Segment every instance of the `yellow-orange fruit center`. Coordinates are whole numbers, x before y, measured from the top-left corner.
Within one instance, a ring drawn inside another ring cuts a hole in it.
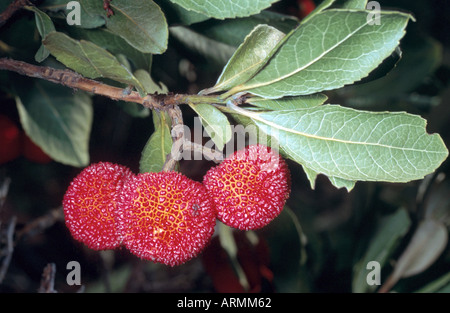
[[[196,256],[208,243],[214,231],[216,217],[212,201],[209,197],[205,188],[201,183],[193,181],[178,172],[162,172],[158,173],[143,173],[128,181],[125,185],[121,195],[119,218],[119,227],[124,245],[134,254],[144,259],[173,266],[181,264]]]
[[[218,219],[229,226],[244,230],[257,229],[266,225],[280,213],[290,193],[290,174],[287,165],[278,153],[265,146],[259,144],[247,147],[243,150],[236,152],[217,166],[210,169],[204,177],[203,183],[208,190],[215,204]]]
[[[118,196],[125,181],[134,175],[127,167],[107,162],[102,162],[93,164],[83,170],[71,183],[65,194],[63,201],[63,205],[66,225],[75,239],[82,242],[92,249],[97,250],[113,249],[121,246],[120,237],[116,223],[116,213]]]

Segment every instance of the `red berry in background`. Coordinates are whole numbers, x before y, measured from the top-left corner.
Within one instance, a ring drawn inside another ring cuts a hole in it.
[[[13,160],[20,156],[21,152],[21,131],[17,126],[8,116],[4,115],[0,115],[0,164],[2,164]]]
[[[96,250],[114,249],[121,245],[120,235],[118,231],[116,222],[117,214],[118,197],[122,188],[124,183],[134,175],[127,167],[107,162],[102,162],[93,164],[83,170],[71,183],[64,196],[63,205],[66,225],[75,239],[82,242],[90,248]]]
[[[22,148],[23,150],[22,152],[25,158],[26,157],[30,161],[43,164],[51,162],[52,159],[37,145],[25,134],[23,134],[23,144]]]
[[[303,18],[310,14],[316,7],[314,1],[310,0],[299,0],[297,1],[299,9],[299,14],[298,14],[300,18]]]
[[[273,273],[269,267],[270,261],[270,253],[268,245],[264,238],[259,237],[257,242],[250,242],[247,237],[245,232],[236,231],[233,235],[237,248],[236,260],[241,268],[247,282],[247,289],[242,285],[239,278],[225,249],[222,247],[218,236],[214,237],[211,242],[202,255],[202,260],[205,270],[211,278],[215,291],[220,293],[265,292],[273,292]]]
[[[161,172],[157,173],[141,173],[126,183],[122,192],[119,210],[120,217],[119,226],[125,247],[140,258],[172,266],[179,265],[198,255],[209,242],[214,232],[216,218],[213,203],[203,185],[199,182],[194,181],[177,172]]]
[[[278,153],[263,145],[258,144],[249,146],[242,150],[236,152],[217,166],[210,169],[204,177],[203,183],[208,190],[214,201],[219,220],[229,226],[244,230],[257,229],[266,225],[280,213],[290,193],[290,173],[287,165]]]

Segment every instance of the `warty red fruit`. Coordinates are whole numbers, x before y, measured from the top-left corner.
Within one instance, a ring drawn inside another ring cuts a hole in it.
[[[216,217],[212,201],[203,185],[199,182],[194,181],[177,172],[161,172],[157,173],[142,173],[129,180],[124,186],[121,196],[119,208],[119,227],[125,247],[140,258],[172,266],[179,265],[198,255],[209,242],[214,232]]]
[[[75,239],[83,243],[92,249],[97,250],[115,249],[121,245],[121,237],[118,231],[116,217],[117,219],[117,203],[119,195],[124,183],[135,175],[127,167],[107,162],[100,162],[89,166],[82,171],[71,183],[64,196],[63,205],[66,225]]]
[[[268,224],[281,212],[290,193],[290,173],[286,163],[279,154],[270,148],[263,145],[258,144],[249,146],[244,149],[234,153],[217,166],[210,169],[204,177],[203,183],[208,190],[215,203],[218,219],[228,226],[244,230],[258,229]]]

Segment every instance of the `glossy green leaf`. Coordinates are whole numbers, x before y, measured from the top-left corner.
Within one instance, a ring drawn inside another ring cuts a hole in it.
[[[50,32],[55,31],[55,28],[52,21],[49,16],[34,6],[26,7],[35,13],[36,24],[38,31],[41,36],[41,38],[45,38]],[[50,52],[46,49],[44,45],[41,45],[35,55],[35,59],[37,62],[41,62],[45,60],[49,56]]]
[[[316,173],[321,173],[331,177],[352,181],[374,181],[405,182],[422,178],[426,175],[433,172],[448,156],[447,148],[438,134],[426,134],[426,121],[420,117],[402,112],[397,113],[360,111],[335,105],[324,105],[305,109],[264,112],[251,112],[228,104],[235,112],[251,118],[260,129],[276,138],[281,147],[292,159],[308,168]]]
[[[155,130],[154,131],[147,142],[142,152],[140,163],[140,173],[149,172],[159,172],[161,171],[166,160],[167,155],[171,152],[172,144],[172,139],[170,129],[171,125],[170,118],[167,114],[168,113],[153,111],[153,121]]]
[[[223,113],[213,106],[209,104],[189,104],[192,109],[197,113],[205,130],[213,141],[219,150],[223,150],[226,143],[230,140],[232,136],[232,132],[230,124],[227,117]]]
[[[260,0],[256,1],[252,0],[169,0],[172,2],[179,5],[188,10],[203,14],[207,16],[219,19],[241,17],[248,16],[256,14],[269,7],[273,3],[280,0]]]
[[[246,100],[246,102],[261,108],[273,110],[294,110],[299,109],[308,108],[321,105],[327,100],[327,96],[320,94],[315,94],[315,95],[288,97],[276,99],[268,99],[256,97],[252,97]]]
[[[381,219],[377,224],[377,228],[372,236],[367,249],[363,257],[354,267],[353,273],[354,273],[352,284],[352,291],[358,293],[373,291],[379,286],[376,285],[369,285],[367,282],[367,276],[369,272],[366,267],[369,262],[374,261],[378,262],[381,268],[386,264],[397,246],[409,230],[411,223],[409,216],[405,209],[400,209],[395,212]]]
[[[243,85],[233,88],[233,92],[247,91],[253,94],[268,98],[277,98],[291,95],[306,95],[328,90],[339,88],[359,80],[366,76],[382,62],[398,45],[408,21],[411,17],[407,14],[394,12],[382,12],[380,17],[383,22],[379,25],[373,24],[367,21],[367,11],[351,11],[335,9],[330,9],[315,15],[305,23],[287,36],[283,44],[264,68],[250,80]]]
[[[17,95],[16,100],[22,126],[28,136],[50,156],[54,160],[68,165],[81,167],[89,164],[89,140],[93,117],[93,110],[90,97],[84,92],[74,92],[66,87],[47,82],[40,80],[32,80],[28,79],[22,82],[14,85]]]
[[[73,70],[89,78],[108,78],[123,83],[133,85],[143,94],[143,87],[140,83],[125,66],[120,63],[114,56],[104,49],[90,42],[82,40],[80,41],[75,40],[64,34],[59,32],[52,32],[45,38],[43,42],[46,48],[62,63]]]
[[[107,17],[106,12],[103,8],[103,2],[95,0],[81,0],[81,4],[89,14],[98,15],[102,16],[106,21],[106,27],[111,31],[125,40],[132,46],[142,52],[146,53],[161,54],[167,49],[168,37],[168,26],[164,15],[159,6],[150,0],[115,0],[110,2],[110,7],[114,13],[111,17]]]
[[[235,86],[246,82],[265,65],[273,50],[285,35],[273,27],[266,25],[259,25],[253,29],[251,33],[247,36],[242,44],[238,48],[228,62],[214,87],[208,89],[203,91],[204,94],[212,93],[230,89]]]

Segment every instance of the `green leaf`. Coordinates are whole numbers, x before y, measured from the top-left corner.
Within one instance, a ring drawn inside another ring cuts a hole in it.
[[[448,231],[445,225],[439,221],[436,221],[432,219],[425,219],[420,222],[405,250],[399,258],[396,263],[393,271],[384,284],[382,288],[387,288],[388,290],[398,282],[402,278],[406,278],[420,273],[429,268],[437,259],[441,255],[448,243]]]
[[[188,28],[182,26],[170,27],[170,34],[182,44],[190,50],[203,56],[208,60],[210,60],[222,67],[229,59],[233,54],[236,48],[218,41],[216,41],[207,37]]]
[[[327,100],[327,96],[320,94],[314,94],[316,95],[301,96],[291,97],[287,97],[276,99],[268,99],[256,97],[252,97],[246,100],[246,102],[256,106],[262,108],[273,110],[294,110],[299,109],[308,108],[321,105]]]
[[[181,6],[187,10],[203,14],[207,16],[219,19],[240,17],[249,16],[258,13],[267,8],[273,3],[280,0],[261,0],[257,1],[249,0],[169,0],[172,2]]]
[[[219,150],[223,150],[226,143],[231,139],[232,135],[231,125],[230,124],[227,117],[220,111],[216,108],[210,104],[188,104],[198,115],[205,130],[213,141]]]
[[[142,152],[142,155],[140,161],[140,173],[149,172],[159,172],[161,171],[166,160],[166,156],[171,152],[172,140],[170,129],[171,125],[170,118],[165,112],[161,112],[153,111],[153,121],[155,130],[150,137]]]
[[[80,41],[75,40],[60,32],[52,32],[45,38],[43,42],[46,48],[62,63],[73,70],[89,78],[108,78],[122,83],[134,85],[139,90],[141,94],[144,94],[143,87],[140,83],[125,66],[120,63],[114,56],[104,49],[90,42],[82,40]]]
[[[339,189],[342,188],[346,188],[349,193],[354,187],[357,181],[344,179],[337,177],[329,177],[329,179],[333,186],[334,186]]]
[[[318,174],[318,173],[310,169],[303,165],[302,167],[305,173],[310,184],[311,189],[315,190],[315,184]]]
[[[248,80],[264,66],[271,54],[271,52],[277,45],[285,35],[273,27],[266,25],[257,25],[245,39],[244,41],[235,52],[228,62],[214,87],[205,90],[201,93],[206,94],[230,89],[235,86],[244,83]]]
[[[166,86],[155,83],[150,74],[148,71],[142,69],[138,69],[138,70],[134,72],[134,76],[140,81],[143,86],[146,93],[148,93],[155,94],[153,93],[161,94],[165,94],[169,91],[168,90]]]
[[[421,38],[416,37],[413,44],[402,46],[403,51],[401,60],[397,63],[396,67],[385,76],[370,82],[346,87],[343,91],[343,95],[348,95],[350,104],[357,104],[368,103],[377,104],[388,99],[394,99],[408,95],[416,88],[423,83],[425,78],[432,74],[441,64],[443,53],[441,44],[437,41],[429,37]]]
[[[426,293],[445,292],[441,290],[445,288],[446,288],[450,290],[450,270],[448,273],[442,276],[430,283],[416,291],[414,292],[419,293]],[[447,293],[449,292],[448,290]]]
[[[347,9],[351,9],[362,10],[366,9],[367,4],[368,0],[343,0],[341,1],[339,0],[334,3],[339,6],[339,8]]]
[[[102,5],[102,1],[94,0],[81,0],[81,4],[89,14],[102,16],[106,21],[106,27],[111,31],[125,40],[132,46],[142,52],[146,53],[161,54],[167,49],[168,37],[168,26],[164,15],[159,6],[150,0],[115,0],[110,2],[110,8],[114,11],[114,15],[107,17]]]
[[[266,66],[248,82],[233,89],[230,93],[244,91],[267,98],[277,98],[291,95],[306,95],[328,90],[335,89],[359,80],[366,76],[382,62],[395,48],[404,34],[404,30],[411,15],[394,12],[380,12],[382,24],[378,25],[371,25],[367,20],[367,11],[351,11],[332,9],[315,15],[305,23],[287,36],[284,42]]]
[[[66,19],[68,14],[74,10],[72,9],[67,9],[67,5],[71,0],[46,0],[38,7],[42,10],[48,13],[52,19],[53,18]],[[80,7],[80,24],[73,28],[83,28],[90,29],[100,27],[105,24],[105,19],[99,15],[95,14],[91,14],[86,11],[82,4]]]
[[[275,137],[283,150],[294,160],[317,173],[322,173],[330,177],[339,178],[351,181],[374,181],[405,182],[422,178],[426,175],[433,172],[448,156],[447,148],[438,134],[429,135],[425,132],[426,121],[420,117],[406,113],[374,112],[360,111],[335,105],[327,105],[295,110],[286,110],[267,112],[251,112],[229,104],[231,109],[252,119],[258,127],[268,134]]]
[[[317,5],[315,9],[304,18],[301,22],[303,24],[311,18],[320,13],[331,6],[337,0],[324,0],[319,4]]]
[[[26,81],[18,80],[14,87],[16,91],[16,101],[22,126],[28,136],[46,153],[54,160],[72,166],[82,167],[89,164],[89,140],[93,116],[93,110],[90,97],[84,92],[75,92],[65,87],[44,81],[27,79]]]
[[[36,24],[38,31],[41,36],[41,38],[45,38],[49,33],[55,31],[55,28],[52,21],[49,16],[34,6],[26,7],[35,13]],[[41,62],[45,60],[49,56],[50,52],[46,49],[44,45],[41,45],[35,55],[35,59],[37,62]]]
[[[83,40],[89,41],[107,50],[115,55],[122,54],[126,56],[133,64],[135,68],[140,69],[151,70],[152,54],[148,53],[143,53],[130,45],[122,38],[114,34],[109,30],[105,28],[91,29],[84,29],[73,27],[68,30],[70,30],[70,36],[78,40],[85,39]]]
[[[156,3],[160,6],[166,17],[168,21],[169,25],[180,25],[187,26],[192,24],[197,23],[210,19],[211,18],[207,16],[193,11],[189,11],[178,5],[169,1],[165,0],[157,0]]]
[[[369,261],[375,261],[379,263],[382,268],[387,262],[402,238],[405,236],[409,229],[411,224],[408,214],[405,209],[399,209],[394,213],[385,217],[378,222],[377,228],[372,236],[365,254],[359,262],[354,267],[354,275],[352,283],[352,291],[358,293],[373,291],[378,287],[375,285],[368,285],[366,279],[369,272],[366,268]]]
[[[247,17],[232,19],[221,20],[211,19],[207,21],[193,25],[190,28],[197,32],[202,34],[207,37],[237,48],[244,40],[247,35],[257,26],[263,24],[271,26],[284,33],[287,33],[297,26],[299,22],[295,17],[274,12],[268,11],[262,11],[261,13]]]
[[[311,292],[307,273],[308,269],[305,263],[307,261],[309,249],[307,249],[308,239],[302,228],[299,218],[291,208],[285,206],[277,218],[268,225],[261,229],[260,233],[267,241],[270,249],[270,258],[274,273],[274,283],[278,292],[282,293],[303,292]],[[290,257],[285,257],[287,252]]]

